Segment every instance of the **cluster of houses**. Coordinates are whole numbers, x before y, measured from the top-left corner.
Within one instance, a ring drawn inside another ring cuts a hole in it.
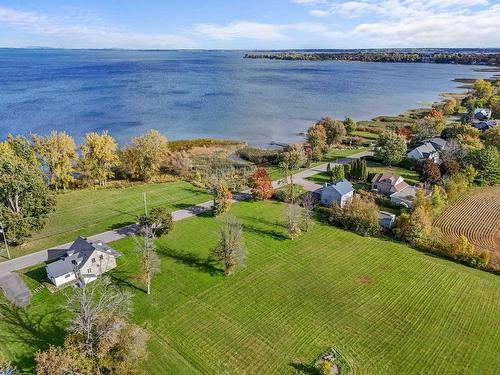
[[[498,125],[497,121],[491,118],[492,113],[491,109],[485,108],[475,108],[473,116],[472,123],[474,127],[482,132],[484,132]]]

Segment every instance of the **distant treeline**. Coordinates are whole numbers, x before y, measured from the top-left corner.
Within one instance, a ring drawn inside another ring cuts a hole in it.
[[[471,65],[491,65],[500,66],[500,54],[472,53],[413,53],[391,52],[366,52],[334,53],[320,52],[310,53],[288,52],[277,52],[273,53],[262,53],[246,54],[244,58],[259,59],[289,60],[324,61],[350,61],[373,62],[393,62],[416,63],[462,64]]]

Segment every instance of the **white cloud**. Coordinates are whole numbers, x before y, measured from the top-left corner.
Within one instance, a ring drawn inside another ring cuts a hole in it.
[[[187,48],[195,46],[193,41],[186,37],[173,34],[152,34],[136,33],[109,26],[98,20],[90,20],[88,16],[82,14],[57,18],[34,12],[23,11],[0,6],[0,26],[7,26],[40,36],[50,37],[51,45],[57,47],[122,48]]]
[[[326,17],[330,15],[330,12],[328,11],[316,9],[312,9],[314,10],[310,10],[309,13],[310,14],[313,16],[318,17]]]
[[[236,21],[226,25],[212,24],[199,24],[194,26],[194,32],[212,39],[220,40],[249,39],[265,41],[275,41],[286,40],[291,37],[287,32],[293,31],[297,32],[317,34],[318,33],[326,32],[330,29],[326,25],[314,23],[277,24],[260,23],[244,21]]]

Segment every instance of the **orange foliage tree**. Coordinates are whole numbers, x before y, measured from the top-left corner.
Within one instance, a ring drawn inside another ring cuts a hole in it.
[[[272,197],[273,191],[272,182],[265,168],[257,168],[255,172],[252,175],[251,180],[252,194],[255,199],[262,200],[268,199]]]

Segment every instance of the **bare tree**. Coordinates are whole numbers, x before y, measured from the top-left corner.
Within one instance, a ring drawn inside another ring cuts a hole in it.
[[[83,285],[81,288],[76,288],[74,292],[68,298],[66,306],[67,310],[72,314],[68,331],[81,335],[85,354],[90,357],[96,357],[98,347],[105,339],[113,336],[120,330],[124,323],[124,318],[131,312],[131,294],[112,285],[110,278],[103,277],[90,284]]]
[[[225,275],[228,276],[232,275],[237,269],[243,266],[246,255],[246,250],[244,245],[242,224],[234,216],[228,216],[224,221],[220,231],[219,243],[213,252],[213,256],[215,259],[223,262],[225,267]]]
[[[142,254],[140,274],[139,275],[140,280],[146,285],[147,289],[147,294],[149,295],[151,291],[151,282],[153,275],[160,271],[160,260],[156,251],[154,240],[154,232],[152,228],[148,226],[142,227],[143,236],[139,237],[136,237],[136,249]]]
[[[284,214],[284,223],[287,229],[289,237],[293,240],[295,238],[301,233],[301,224],[303,216],[303,210],[300,206],[293,204],[288,204]]]
[[[309,192],[304,195],[302,199],[301,205],[303,208],[303,218],[302,227],[306,233],[307,232],[311,229],[311,228],[313,224],[313,217],[315,202],[315,200],[312,193]]]

